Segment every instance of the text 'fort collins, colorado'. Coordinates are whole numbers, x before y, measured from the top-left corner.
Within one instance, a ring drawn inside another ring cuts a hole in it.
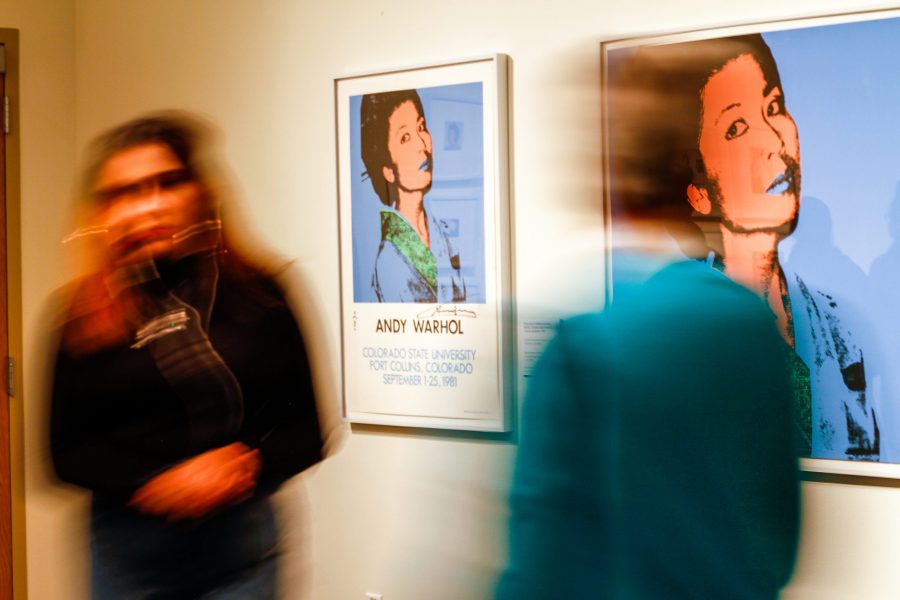
[[[366,360],[369,370],[380,373],[383,384],[392,385],[434,387],[457,387],[461,377],[466,378],[472,375],[475,369],[476,350],[463,348],[451,349],[400,347],[367,346],[362,349],[362,357]]]

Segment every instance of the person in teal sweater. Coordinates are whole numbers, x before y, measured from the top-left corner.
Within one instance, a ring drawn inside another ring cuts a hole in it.
[[[785,345],[778,332],[772,314],[753,293],[697,261],[672,262],[654,273],[632,274],[632,284],[620,288],[608,310],[563,321],[534,371],[523,407],[521,434],[511,498],[510,561],[497,589],[497,600],[561,598],[684,598],[773,599],[791,575],[797,545],[799,508],[795,431]],[[654,256],[636,262],[652,272],[662,261]]]
[[[802,449],[791,367],[794,355],[766,301],[702,260],[707,255],[703,236],[689,218],[691,207],[682,197],[693,176],[692,162],[676,160],[668,145],[679,136],[639,137],[633,128],[619,127],[610,179],[615,242],[630,241],[614,248],[614,295],[604,311],[564,320],[532,373],[522,409],[519,445],[510,497],[509,561],[496,590],[497,600],[562,598],[645,599],[775,599],[791,575],[797,550],[800,513],[797,454]],[[655,100],[673,99],[671,111],[646,112],[647,98],[629,94],[616,101],[630,102],[637,117],[666,119],[667,131],[697,132],[697,111],[679,110],[676,95]]]

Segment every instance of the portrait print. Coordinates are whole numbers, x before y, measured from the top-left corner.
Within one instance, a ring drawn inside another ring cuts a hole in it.
[[[353,266],[353,297],[355,302],[404,303],[484,303],[484,159],[482,121],[483,99],[481,82],[355,95],[350,98],[351,194]]]
[[[474,59],[348,75],[335,79],[335,116],[337,151],[341,320],[342,392],[344,417],[354,423],[506,432],[511,425],[509,406],[512,398],[508,353],[512,352],[509,201],[507,87],[507,56],[492,55]]]
[[[607,194],[614,249],[618,214],[624,201],[666,206],[672,234],[685,256],[700,261],[756,292],[769,306],[784,338],[795,398],[797,432],[803,457],[863,463],[900,463],[900,382],[894,374],[900,353],[900,255],[895,236],[900,234],[900,176],[899,120],[900,86],[890,62],[900,48],[900,21],[896,17],[845,23],[799,23],[797,27],[684,41],[678,39],[606,44]],[[820,459],[806,465],[815,470],[831,469]],[[619,255],[612,249],[613,266]]]

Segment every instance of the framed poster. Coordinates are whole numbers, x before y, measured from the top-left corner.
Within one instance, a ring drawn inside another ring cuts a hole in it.
[[[900,478],[900,111],[900,75],[894,63],[900,50],[900,11],[891,11],[798,20],[610,42],[602,44],[606,200],[610,245],[608,274],[622,258],[615,249],[623,198],[665,202],[679,231],[677,240],[685,255],[708,264],[759,293],[769,303],[790,346],[799,436],[803,444],[802,467],[809,471]],[[617,285],[614,276],[607,286],[613,296]]]
[[[473,60],[341,77],[335,80],[340,238],[343,389],[344,415],[350,422],[485,431],[507,431],[510,425],[508,404],[511,394],[509,225],[508,204],[506,56],[498,55]]]

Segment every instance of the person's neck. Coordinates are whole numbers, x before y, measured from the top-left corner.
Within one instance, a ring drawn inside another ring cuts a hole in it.
[[[423,204],[424,195],[421,191],[411,192],[403,190],[398,190],[397,199],[394,204],[396,209],[410,224],[422,240],[426,247],[430,247],[430,239],[427,221],[427,215]]]
[[[684,259],[685,255],[679,245],[669,232],[667,221],[652,220],[647,218],[641,219],[631,217],[620,219],[611,232],[612,240],[615,250],[620,251],[669,258],[673,260]]]
[[[776,316],[779,328],[784,338],[792,345],[794,341],[790,304],[784,300],[787,296],[787,285],[786,278],[779,262],[777,245],[781,238],[780,234],[772,232],[761,232],[741,233],[732,231],[722,226],[722,233],[724,273],[731,279],[754,291],[765,300]]]

